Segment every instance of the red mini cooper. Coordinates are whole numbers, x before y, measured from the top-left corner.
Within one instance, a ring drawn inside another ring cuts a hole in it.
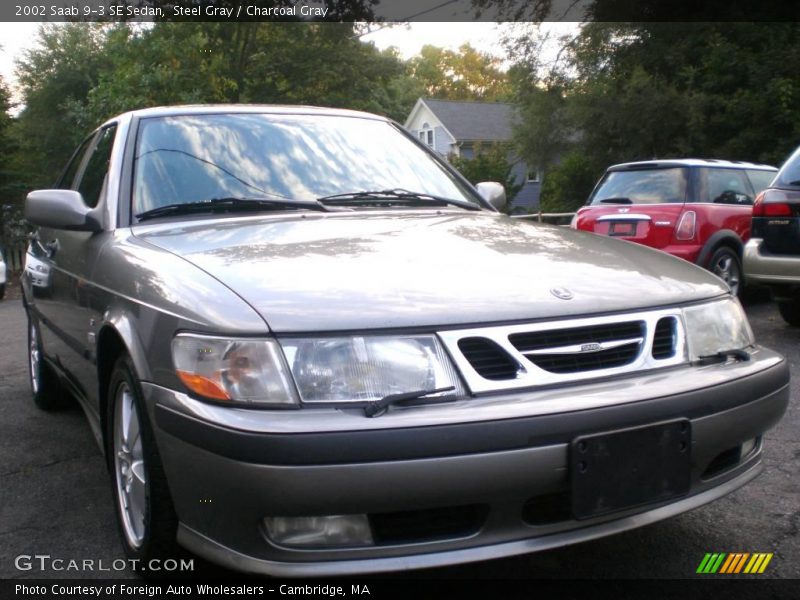
[[[728,283],[734,293],[738,295],[743,283],[741,260],[743,247],[749,238],[753,202],[756,194],[767,187],[777,172],[776,167],[742,162],[705,159],[675,159],[620,164],[609,167],[594,189],[586,205],[578,210],[571,227],[635,242],[662,250],[708,269]]]

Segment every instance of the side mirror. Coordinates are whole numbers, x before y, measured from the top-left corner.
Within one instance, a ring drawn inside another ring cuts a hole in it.
[[[506,193],[503,185],[497,182],[481,182],[476,185],[476,187],[481,196],[497,210],[502,210],[506,204]]]
[[[80,193],[72,190],[53,189],[34,191],[28,194],[24,207],[24,215],[27,220],[36,225],[57,229],[97,232],[102,230],[102,226],[96,212],[86,206]]]

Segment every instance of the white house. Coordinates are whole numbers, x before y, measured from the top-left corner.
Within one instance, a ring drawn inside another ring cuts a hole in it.
[[[477,147],[494,143],[511,142],[514,123],[514,105],[506,103],[488,102],[455,101],[419,98],[405,122],[405,128],[442,156],[456,155],[472,158]],[[538,170],[530,167],[511,153],[508,158],[514,165],[512,171],[517,183],[524,184],[511,203],[512,211],[526,212],[538,209],[541,180]]]

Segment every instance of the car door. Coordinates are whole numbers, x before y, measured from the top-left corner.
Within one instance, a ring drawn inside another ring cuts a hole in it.
[[[63,369],[68,380],[81,400],[86,400],[87,407],[97,414],[97,378],[94,352],[95,348],[92,318],[89,311],[93,272],[106,236],[104,232],[67,231],[41,227],[34,243],[41,246],[50,274],[48,293],[37,299],[38,311],[44,319],[42,336],[46,353]],[[79,160],[77,167],[71,163],[60,183],[62,187],[79,191],[88,208],[95,208],[103,201],[109,162],[116,134],[116,124],[102,128],[87,140],[78,151],[72,161]]]

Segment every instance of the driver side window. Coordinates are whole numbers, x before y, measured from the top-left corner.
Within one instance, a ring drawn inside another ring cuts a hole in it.
[[[68,164],[54,186],[57,189],[73,189],[73,185],[76,176],[83,161],[87,154],[87,150],[90,146],[95,137],[94,133],[85,139],[73,154]]]
[[[86,164],[77,189],[81,194],[87,206],[93,208],[98,204],[106,179],[116,131],[116,125],[111,125],[100,132],[94,149]]]

